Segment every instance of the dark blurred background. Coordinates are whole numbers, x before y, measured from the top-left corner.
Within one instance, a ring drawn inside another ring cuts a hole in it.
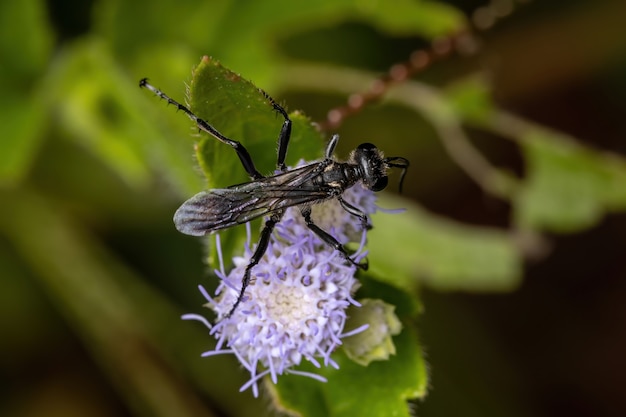
[[[194,290],[205,274],[204,249],[196,240],[179,235],[171,225],[171,215],[182,200],[203,185],[191,155],[193,140],[187,119],[133,88],[144,75],[175,97],[182,98],[192,68],[204,54],[213,56],[294,108],[322,122],[329,110],[346,102],[346,94],[313,93],[284,87],[282,64],[288,59],[327,63],[381,74],[415,50],[427,47],[434,33],[393,33],[345,15],[326,20],[322,14],[296,30],[283,21],[268,29],[268,49],[285,60],[260,55],[264,52],[245,48],[245,27],[265,18],[261,6],[250,2],[198,3],[189,0],[169,3],[52,0],[24,2],[14,22],[8,1],[2,8],[3,33],[2,84],[10,91],[0,103],[4,145],[19,133],[33,139],[0,191],[2,230],[0,234],[0,363],[2,415],[124,416],[151,413],[130,394],[122,394],[124,385],[140,384],[115,367],[125,363],[143,367],[144,358],[157,357],[153,346],[143,346],[133,336],[98,323],[112,317],[126,324],[138,319],[159,322],[158,329],[146,330],[166,340],[185,339],[179,314],[198,309],[203,300]],[[415,405],[417,416],[623,416],[626,412],[626,215],[610,211],[595,224],[574,233],[545,233],[548,250],[527,260],[518,290],[491,294],[422,290],[424,310],[418,326],[430,370],[430,394]],[[535,1],[516,5],[512,14],[478,35],[482,47],[476,56],[444,59],[414,77],[439,88],[474,71],[488,75],[497,104],[512,113],[570,135],[588,147],[626,155],[626,3],[619,0]],[[339,153],[344,154],[363,140],[382,141],[389,154],[406,156],[412,163],[404,194],[435,214],[473,225],[510,227],[511,205],[486,194],[452,161],[425,122],[409,110],[395,105],[373,104],[349,118],[337,130],[342,136]],[[180,364],[174,354],[167,356],[177,371],[152,373],[153,364],[140,374],[156,383],[167,378],[197,415],[245,415],[255,409],[236,404],[248,394],[217,404],[200,378]],[[526,168],[517,145],[494,135],[468,126],[472,141],[495,164],[523,176]],[[119,280],[124,290],[89,285],[86,299],[76,299],[62,287],[64,274],[79,288],[99,273]],[[468,17],[485,3],[478,1],[447,1]],[[107,310],[73,308],[74,303],[95,301],[107,296]],[[231,362],[215,378],[238,380]],[[113,361],[106,352],[131,340],[128,347]],[[199,342],[184,349],[194,361],[203,348]],[[106,89],[117,101],[91,100]],[[218,20],[226,16],[239,24],[232,31]],[[187,385],[203,386],[193,395]]]

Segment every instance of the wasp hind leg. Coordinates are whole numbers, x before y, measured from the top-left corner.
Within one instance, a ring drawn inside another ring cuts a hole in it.
[[[255,250],[245,270],[240,292],[235,303],[225,317],[226,318],[230,318],[244,298],[246,288],[250,285],[252,268],[258,264],[267,250],[272,233],[276,225],[282,217],[283,211],[275,213],[266,221],[257,245]]]

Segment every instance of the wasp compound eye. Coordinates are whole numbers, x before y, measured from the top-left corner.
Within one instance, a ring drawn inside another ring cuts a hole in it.
[[[381,176],[383,177],[378,178],[372,187],[371,186],[372,191],[378,192],[384,190],[388,184],[388,177],[386,176]]]

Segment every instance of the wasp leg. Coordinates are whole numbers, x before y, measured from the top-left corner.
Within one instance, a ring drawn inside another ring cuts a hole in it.
[[[216,129],[206,121],[198,117],[190,110],[185,106],[172,99],[157,88],[148,83],[147,77],[139,81],[139,86],[148,89],[161,98],[165,100],[170,104],[174,105],[177,109],[183,111],[191,120],[195,122],[199,129],[208,133],[220,141],[232,147],[236,152],[247,174],[253,179],[259,179],[264,177],[256,168],[250,155],[246,148],[239,142],[228,138],[223,135]]]
[[[332,159],[334,151],[339,139],[339,135],[338,134],[334,134],[331,138],[326,147],[325,152],[325,158],[328,160]]]
[[[264,90],[260,89],[259,90],[269,102],[272,106],[284,119],[282,127],[278,137],[278,146],[277,169],[282,172],[286,171],[285,159],[291,135],[292,122],[284,108],[279,104],[268,94]]]
[[[353,260],[349,255],[346,250],[340,242],[331,235],[322,229],[313,222],[311,218],[311,207],[306,207],[300,210],[305,220],[307,227],[313,232],[324,242],[336,250],[348,261],[357,267],[367,271],[368,267],[368,262],[360,263]]]
[[[366,230],[371,230],[372,226],[369,222],[367,216],[359,209],[346,201],[340,196],[336,197],[344,210],[345,210],[350,214],[360,219],[361,224],[362,228]]]
[[[226,318],[230,317],[234,312],[241,302],[244,296],[245,292],[251,281],[251,271],[253,267],[257,265],[267,250],[271,235],[275,226],[280,220],[283,214],[282,210],[281,212],[275,213],[267,220],[263,229],[254,253],[251,258],[250,261],[245,270],[244,276],[242,280],[242,286],[236,302],[226,316]]]

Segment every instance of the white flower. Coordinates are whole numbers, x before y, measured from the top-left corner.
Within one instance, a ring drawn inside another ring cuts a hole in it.
[[[209,307],[217,313],[218,321],[212,326],[203,316],[188,314],[182,318],[202,321],[218,341],[215,350],[204,352],[203,357],[232,352],[250,373],[251,379],[241,387],[242,391],[252,386],[254,396],[258,395],[258,381],[267,374],[275,384],[278,376],[284,373],[299,374],[325,381],[322,376],[294,369],[304,358],[319,368],[328,365],[339,368],[329,355],[342,343],[341,339],[365,330],[366,324],[346,334],[342,333],[347,319],[346,310],[350,305],[360,305],[351,297],[360,285],[355,277],[356,267],[344,259],[341,254],[323,242],[307,228],[298,207],[287,209],[281,222],[277,224],[266,252],[259,264],[252,268],[251,282],[241,303],[231,316],[227,317],[239,294],[245,269],[254,250],[247,246],[244,256],[233,258],[234,267],[226,276],[220,254],[220,270],[214,271],[222,280],[213,298],[200,286]],[[359,219],[349,214],[334,199],[313,207],[313,221],[343,243],[361,240],[360,250],[352,257],[358,262],[366,255],[361,251],[366,237]],[[375,211],[374,193],[358,184],[343,193],[344,199],[368,215]],[[219,235],[215,236],[219,249]]]

